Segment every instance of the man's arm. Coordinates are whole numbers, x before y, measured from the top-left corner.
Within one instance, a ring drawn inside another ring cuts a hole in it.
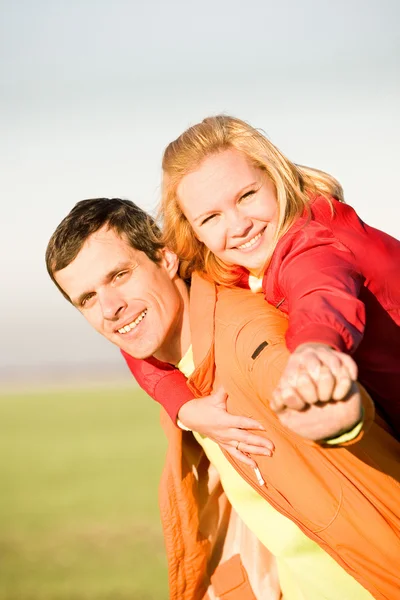
[[[279,381],[290,354],[285,345],[284,340],[286,321],[275,309],[266,305],[265,314],[261,314],[241,328],[236,343],[237,356],[246,357],[246,365],[242,365],[243,375],[248,378],[258,398],[271,410],[270,405],[275,387]],[[336,443],[350,443],[359,440],[372,421],[373,409],[373,404],[367,393],[360,394],[357,384],[343,401],[319,403],[312,405],[301,411],[290,409],[286,409],[277,413],[278,417],[282,424],[304,438],[334,444],[337,438]],[[351,432],[346,438],[339,438],[344,432]]]

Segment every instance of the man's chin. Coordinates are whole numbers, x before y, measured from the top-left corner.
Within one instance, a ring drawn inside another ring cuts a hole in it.
[[[157,346],[153,348],[151,344],[139,347],[138,345],[120,343],[116,345],[118,345],[125,353],[138,360],[143,360],[152,357],[158,348]]]
[[[119,346],[121,350],[133,358],[137,360],[144,360],[149,358],[153,355],[150,353],[138,351],[129,347],[125,346]]]
[[[132,336],[129,340],[129,333],[125,338],[124,334],[115,334],[111,337],[108,338],[123,351],[132,357],[138,360],[146,359],[151,357],[159,350],[160,344],[160,336],[148,332],[145,334]]]

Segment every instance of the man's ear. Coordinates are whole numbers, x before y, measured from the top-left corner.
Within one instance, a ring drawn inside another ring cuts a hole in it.
[[[178,271],[179,265],[179,260],[176,254],[167,248],[163,248],[160,252],[162,257],[161,261],[161,265],[165,268],[171,280],[175,277]]]

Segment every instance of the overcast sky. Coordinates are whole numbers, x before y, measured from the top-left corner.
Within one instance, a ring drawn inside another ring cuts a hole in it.
[[[47,277],[43,258],[46,244],[55,227],[79,199],[100,196],[123,196],[152,211],[158,202],[161,155],[166,144],[189,126],[208,115],[225,111],[264,129],[272,141],[294,161],[327,170],[336,176],[344,186],[346,198],[367,222],[400,237],[400,210],[398,176],[400,127],[399,34],[400,3],[396,0],[323,0],[171,1],[0,0],[1,237],[0,242],[1,294],[0,373],[10,368],[30,366],[53,368],[61,364],[119,364],[119,352],[95,333],[62,297]]]

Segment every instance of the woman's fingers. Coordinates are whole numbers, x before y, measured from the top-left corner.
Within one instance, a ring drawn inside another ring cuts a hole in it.
[[[350,376],[347,368],[343,367],[339,372],[337,376],[334,389],[332,393],[332,399],[337,400],[341,400],[346,398],[351,389],[354,382]]]
[[[349,355],[344,353],[340,353],[340,355],[342,362],[343,366],[346,368],[349,375],[352,380],[355,381],[358,379],[358,368],[356,363],[353,358]]]
[[[237,448],[235,448],[241,452],[248,454],[252,454],[266,456],[272,456],[273,452],[273,448],[270,449],[259,445],[254,445],[243,442],[238,444],[240,445]]]
[[[254,419],[250,417],[239,416],[235,415],[231,415],[230,413],[226,413],[228,419],[230,423],[230,427],[238,429],[251,430],[260,430],[265,431],[265,428],[259,422]]]
[[[281,382],[278,388],[276,388],[273,394],[273,398],[270,404],[272,410],[278,413],[288,407],[289,407],[295,410],[303,410],[306,405],[306,403],[294,387],[288,386]]]
[[[238,430],[234,438],[235,441],[239,442],[241,451],[250,452],[257,451],[257,453],[269,455],[274,451],[275,447],[273,443],[270,439],[257,435],[247,431],[242,430]]]
[[[332,400],[340,400],[346,397],[351,387],[352,383],[357,377],[357,365],[351,356],[337,351],[325,345],[313,344],[304,344],[291,355],[283,375],[275,392],[270,406],[276,413],[289,408],[295,410],[303,410],[307,405],[311,405],[320,401],[325,402]]]
[[[245,442],[239,442],[234,440],[230,443],[220,443],[220,446],[226,450],[231,456],[252,467],[254,467],[258,464],[251,458],[250,454],[258,456],[266,456],[271,457],[273,453],[273,449],[268,449],[259,445],[255,445],[249,444]]]
[[[241,450],[245,449],[246,452],[251,452],[255,449],[257,449],[257,453],[268,455],[274,451],[275,447],[272,440],[267,438],[253,433],[247,430],[239,429],[231,429],[223,434],[224,439],[221,441]],[[251,447],[251,450],[247,449]]]
[[[248,456],[239,450],[233,447],[228,444],[220,444],[220,446],[224,448],[231,456],[245,464],[249,465],[249,466],[254,468],[257,464],[250,456]]]

